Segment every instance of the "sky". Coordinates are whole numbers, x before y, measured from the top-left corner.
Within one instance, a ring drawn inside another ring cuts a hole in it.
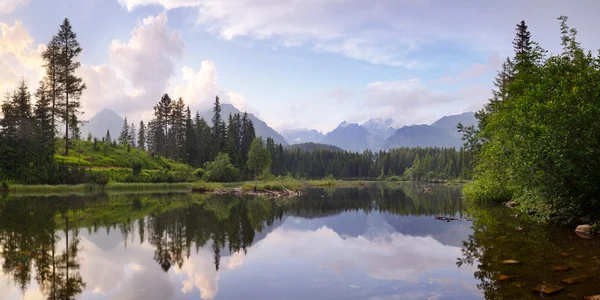
[[[442,116],[480,109],[491,95],[493,78],[504,59],[511,55],[516,24],[522,20],[527,22],[533,39],[552,54],[561,52],[558,16],[568,15],[570,27],[577,28],[582,45],[596,54],[600,46],[600,36],[595,33],[600,26],[600,1],[592,0],[563,1],[559,0],[502,1],[458,0],[223,0],[0,0],[0,93],[10,92],[22,78],[35,90],[44,73],[40,53],[58,29],[64,18],[69,18],[83,51],[80,57],[82,67],[77,71],[87,85],[81,99],[84,121],[106,107],[133,121],[150,120],[153,106],[165,92],[173,98],[183,98],[193,111],[210,109],[216,96],[241,110],[253,113],[277,130],[309,128],[328,133],[343,121],[362,123],[371,118],[392,118],[396,126],[432,123]]]

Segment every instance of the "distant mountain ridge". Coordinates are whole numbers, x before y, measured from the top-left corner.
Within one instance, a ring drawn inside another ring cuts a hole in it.
[[[304,143],[320,143],[325,137],[325,135],[318,131],[314,129],[293,129],[289,130],[283,130],[282,135],[285,139],[290,145]]]
[[[445,116],[430,125],[411,125],[396,129],[393,125],[393,119],[374,118],[367,121],[361,125],[357,123],[341,122],[339,126],[330,132],[324,134],[314,129],[294,129],[283,131],[283,136],[263,121],[252,114],[248,114],[254,125],[257,136],[265,138],[273,138],[276,144],[281,144],[285,146],[299,144],[298,148],[308,151],[319,149],[341,150],[357,152],[362,152],[368,148],[372,151],[387,150],[400,147],[451,147],[460,148],[463,144],[460,133],[456,130],[459,122],[466,126],[478,124],[473,111],[455,115]],[[111,109],[103,109],[91,118],[82,128],[82,136],[86,137],[89,131],[94,137],[103,138],[109,129],[113,138],[117,138],[124,123],[124,119]],[[231,104],[225,103],[220,105],[222,118],[227,121],[229,114],[243,113]],[[208,109],[199,113],[210,125],[213,113],[212,109]]]

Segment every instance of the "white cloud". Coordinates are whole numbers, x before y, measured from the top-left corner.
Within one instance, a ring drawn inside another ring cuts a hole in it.
[[[549,0],[543,3],[548,9],[539,10],[539,1],[522,2],[517,0],[488,1],[484,4],[433,0],[412,0],[408,1],[386,0],[371,1],[353,0],[246,0],[119,0],[122,6],[130,10],[140,6],[157,5],[170,9],[181,7],[195,7],[198,13],[197,22],[210,32],[225,39],[233,39],[237,37],[249,37],[255,39],[272,39],[285,46],[309,45],[320,51],[338,53],[347,57],[366,61],[371,63],[414,68],[420,68],[434,65],[435,55],[423,54],[421,50],[448,51],[455,49],[438,48],[446,44],[462,47],[464,51],[472,50],[497,51],[505,55],[512,51],[510,43],[514,34],[514,24],[525,18],[530,24],[535,40],[557,46],[559,42],[557,38],[558,28],[556,17],[562,14],[570,15],[574,20],[585,20],[583,27],[588,30],[582,34],[596,46],[600,45],[600,40],[595,34],[595,29],[600,25],[600,21],[591,13],[600,9],[600,3],[594,0],[580,1],[576,7],[559,0]]]
[[[155,17],[151,16],[144,19],[138,27],[133,30],[131,39],[127,42],[122,42],[118,40],[114,40],[111,44],[109,50],[110,60],[114,65],[120,69],[124,77],[128,79],[134,88],[139,89],[145,92],[146,96],[159,99],[162,93],[166,90],[169,81],[175,73],[175,61],[183,56],[185,45],[180,35],[180,31],[173,31],[168,28],[167,21],[167,14],[164,12]]]
[[[0,92],[2,93],[14,89],[21,78],[25,79],[30,85],[33,88],[37,87],[38,82],[41,78],[43,73],[43,61],[41,58],[41,53],[44,49],[44,45],[35,45],[33,39],[19,20],[12,25],[5,23],[0,23]]]
[[[200,68],[196,71],[187,66],[182,68],[183,75],[181,84],[174,87],[174,95],[177,97],[182,97],[186,103],[194,110],[201,110],[210,108],[213,104],[216,96],[219,96],[221,103],[230,103],[240,110],[255,114],[257,114],[256,110],[248,105],[245,98],[240,94],[222,89],[219,84],[216,67],[214,62],[209,60],[205,60],[200,63]]]
[[[4,0],[0,1],[0,14],[10,14],[20,6],[24,6],[28,4],[30,0]]]

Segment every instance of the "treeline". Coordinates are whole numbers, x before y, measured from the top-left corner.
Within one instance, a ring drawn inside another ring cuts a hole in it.
[[[515,55],[503,64],[494,83],[495,89],[489,103],[476,115],[479,120],[479,127],[462,128],[467,145],[475,155],[475,181],[465,189],[467,196],[480,201],[517,201],[523,210],[545,219],[555,219],[566,222],[580,221],[591,222],[598,220],[600,209],[600,154],[600,86],[600,56],[594,56],[591,51],[584,50],[577,38],[577,31],[567,26],[567,17],[559,17],[562,47],[562,53],[550,56],[533,40],[524,21],[518,24],[514,43]]]
[[[361,153],[330,150],[323,150],[303,151],[299,149],[285,149],[280,145],[275,145],[272,139],[267,138],[266,147],[270,154],[272,162],[270,168],[271,173],[275,175],[289,175],[299,178],[320,178],[331,175],[337,178],[359,178],[384,179],[394,177],[398,180],[444,180],[460,178],[465,179],[471,178],[472,168],[472,157],[469,152],[452,148],[400,148],[387,151],[372,152],[368,150]]]

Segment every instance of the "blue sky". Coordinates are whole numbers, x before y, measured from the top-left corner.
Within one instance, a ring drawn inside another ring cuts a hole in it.
[[[82,97],[84,120],[103,108],[111,108],[132,120],[149,119],[153,105],[165,91],[174,98],[181,97],[195,110],[209,109],[217,93],[222,100],[254,113],[278,130],[293,128],[315,128],[326,133],[343,121],[362,122],[374,117],[393,118],[397,126],[419,123],[429,123],[444,115],[478,109],[489,97],[494,74],[505,57],[511,55],[515,24],[524,18],[529,25],[533,39],[554,54],[560,50],[557,16],[567,15],[571,26],[577,28],[584,47],[596,51],[600,46],[600,40],[595,33],[600,21],[594,15],[600,8],[600,3],[592,0],[567,2],[555,0],[523,1],[360,0],[6,0],[0,6],[0,92],[11,90],[20,78],[25,78],[34,89],[43,74],[39,52],[55,33],[64,16],[70,19],[83,49],[81,74],[89,88]]]

